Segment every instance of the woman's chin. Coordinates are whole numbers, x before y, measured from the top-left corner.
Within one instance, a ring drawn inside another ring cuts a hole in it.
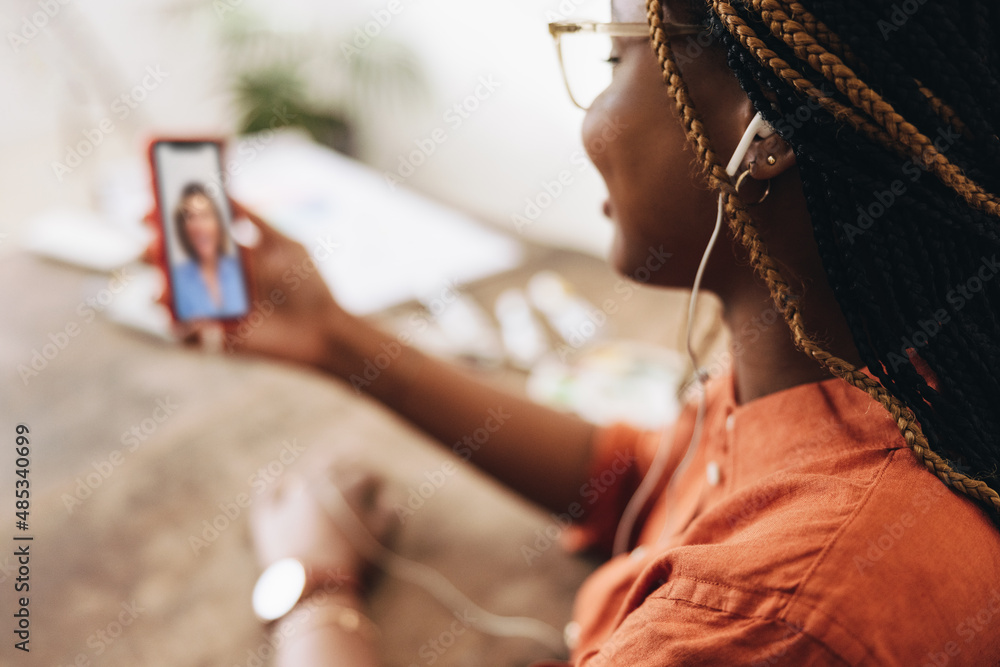
[[[690,269],[690,276],[677,271],[687,271],[686,267],[680,267],[673,263],[673,254],[663,251],[663,246],[652,246],[648,243],[631,246],[620,234],[616,234],[610,249],[607,261],[609,266],[622,277],[637,283],[654,287],[688,288],[692,285],[695,266]]]

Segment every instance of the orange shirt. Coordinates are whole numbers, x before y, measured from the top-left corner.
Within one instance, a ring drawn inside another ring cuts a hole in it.
[[[579,591],[574,616],[581,632],[571,662],[578,667],[698,665],[902,665],[924,667],[1000,665],[1000,532],[973,502],[951,491],[914,459],[887,412],[863,392],[838,379],[798,386],[737,406],[731,374],[710,383],[703,437],[689,467],[677,477],[669,500],[664,497],[666,481],[686,451],[695,421],[695,405],[686,406],[669,439],[671,454],[665,475],[638,522],[638,550],[606,561]],[[661,436],[617,426],[599,431],[590,481],[580,491],[586,518],[565,535],[571,548],[596,547],[608,549],[625,505],[652,460]]]

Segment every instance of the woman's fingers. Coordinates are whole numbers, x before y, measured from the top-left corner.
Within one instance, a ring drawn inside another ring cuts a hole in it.
[[[160,267],[163,254],[163,236],[160,228],[157,222],[157,214],[155,210],[150,210],[141,220],[148,225],[152,234],[149,242],[140,255],[140,261],[151,266]],[[168,305],[168,293],[165,283],[165,276],[160,271],[161,283],[161,288],[159,294],[155,299],[156,302],[164,306]]]
[[[234,199],[230,199],[233,210],[236,215],[250,220],[257,229],[260,236],[258,244],[266,248],[274,246],[291,240],[272,226],[258,215],[242,205]]]
[[[152,236],[149,242],[140,257],[141,261],[148,264],[156,264],[159,260],[160,255],[162,251],[162,233],[156,221],[157,217],[155,211],[150,211],[144,216],[142,220],[150,229]]]

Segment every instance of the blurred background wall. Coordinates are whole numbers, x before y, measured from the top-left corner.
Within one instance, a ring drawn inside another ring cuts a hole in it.
[[[603,255],[610,238],[611,228],[599,211],[606,191],[594,168],[583,162],[579,133],[583,113],[571,105],[563,88],[547,22],[574,17],[607,20],[609,3],[586,0],[507,0],[503,2],[464,2],[457,0],[282,0],[138,0],[126,3],[109,0],[4,0],[0,14],[0,80],[4,86],[0,113],[0,235],[0,253],[31,217],[52,206],[107,208],[109,173],[144,159],[144,144],[151,135],[233,134],[266,126],[282,108],[320,140],[340,147],[402,183],[534,241]],[[545,197],[546,189],[566,169],[572,180],[555,197]],[[92,155],[72,157],[80,143],[92,145]],[[514,215],[523,217],[515,230]]]

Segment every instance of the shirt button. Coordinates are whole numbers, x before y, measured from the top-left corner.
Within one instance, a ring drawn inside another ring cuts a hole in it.
[[[732,432],[735,422],[735,414],[729,414],[726,419],[725,426],[727,432]]]
[[[721,478],[721,473],[719,465],[716,461],[713,460],[708,463],[706,467],[706,476],[708,484],[713,487],[719,485]]]

